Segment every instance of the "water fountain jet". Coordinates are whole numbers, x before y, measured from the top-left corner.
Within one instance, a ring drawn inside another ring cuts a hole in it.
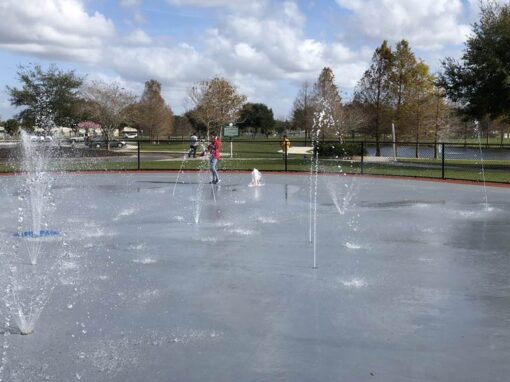
[[[262,176],[259,170],[255,169],[254,168],[251,174],[252,178],[252,179],[249,185],[249,187],[258,187],[263,185],[262,180]]]

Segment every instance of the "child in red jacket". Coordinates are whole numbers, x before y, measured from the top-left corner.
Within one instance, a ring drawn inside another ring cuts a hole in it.
[[[210,169],[212,176],[212,180],[210,183],[216,184],[221,181],[218,176],[217,167],[217,163],[220,158],[220,154],[221,142],[220,138],[215,134],[211,132],[210,137],[211,137],[210,142],[208,146],[209,158]]]

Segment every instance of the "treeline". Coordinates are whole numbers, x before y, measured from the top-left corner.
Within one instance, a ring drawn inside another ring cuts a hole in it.
[[[218,77],[205,81],[201,81],[192,86],[188,95],[189,110],[183,116],[174,116],[171,106],[166,103],[162,96],[161,84],[153,79],[147,81],[143,92],[139,97],[122,87],[120,83],[99,81],[86,82],[73,71],[64,71],[52,64],[46,71],[39,65],[20,66],[17,73],[21,87],[7,87],[12,105],[22,108],[21,112],[14,118],[3,122],[6,132],[14,136],[20,128],[32,131],[37,128],[47,131],[56,126],[70,127],[76,129],[100,126],[102,133],[107,140],[111,139],[115,130],[127,126],[136,128],[140,133],[154,141],[174,135],[188,135],[195,131],[204,136],[212,130],[218,132],[223,127],[233,122],[242,129],[253,134],[260,133],[268,135],[276,131],[281,132],[290,129],[290,122],[274,120],[273,111],[262,103],[247,103],[244,95],[239,94],[235,86],[225,79]]]
[[[376,144],[376,155],[380,155],[380,141],[392,139],[394,130],[397,140],[416,142],[416,157],[419,142],[428,141],[436,142],[459,138],[484,137],[488,143],[489,137],[499,137],[501,143],[509,131],[510,93],[510,62],[509,58],[510,34],[510,5],[500,5],[490,2],[481,4],[481,16],[479,21],[473,25],[473,31],[466,43],[466,48],[460,61],[445,57],[442,63],[443,72],[432,74],[427,64],[417,57],[406,40],[402,40],[393,47],[385,41],[374,51],[369,67],[357,83],[351,101],[343,103],[334,82],[334,74],[330,68],[324,68],[314,85],[304,82],[294,102],[292,114],[292,125],[294,129],[303,130],[307,137],[316,133],[328,138],[357,137],[374,140]]]
[[[324,68],[314,85],[304,82],[294,102],[291,121],[293,129],[302,130],[307,140],[315,131],[319,133],[321,138],[331,139],[356,138],[373,140],[376,144],[376,155],[380,155],[380,142],[392,140],[394,131],[397,141],[416,142],[416,156],[419,142],[439,142],[451,139],[465,139],[476,137],[479,132],[486,140],[491,136],[498,136],[502,142],[509,130],[508,117],[504,113],[493,117],[488,113],[472,114],[469,109],[471,103],[462,104],[447,97],[448,93],[442,83],[444,75],[432,74],[427,64],[422,60],[417,58],[406,40],[402,40],[392,47],[385,41],[375,50],[369,67],[358,82],[354,90],[352,99],[348,102],[343,102],[334,81],[333,71],[329,68]]]
[[[439,142],[454,139],[481,136],[486,138],[498,136],[502,142],[509,130],[510,90],[510,5],[499,5],[490,2],[482,4],[480,20],[474,24],[461,59],[444,58],[441,73],[431,73],[428,65],[416,56],[408,42],[404,39],[392,46],[385,40],[374,52],[368,68],[359,80],[349,101],[342,100],[331,68],[324,68],[314,83],[303,83],[296,97],[288,120],[276,120],[270,107],[261,103],[250,103],[230,81],[220,77],[198,82],[189,89],[187,100],[187,112],[180,116],[174,116],[171,107],[163,100],[161,84],[153,79],[146,82],[143,93],[139,96],[134,95],[115,82],[108,83],[100,81],[86,82],[73,71],[64,71],[53,65],[44,71],[39,65],[20,66],[18,73],[21,88],[7,87],[11,103],[23,109],[15,118],[4,122],[5,129],[11,134],[21,126],[26,129],[41,127],[46,129],[51,125],[77,127],[86,120],[101,125],[105,138],[110,138],[115,129],[125,126],[132,126],[152,140],[197,132],[203,136],[234,122],[245,133],[269,135],[293,130],[304,133],[305,139],[322,138],[342,140],[346,138],[372,139],[377,142],[376,154],[380,155],[380,142],[391,139],[394,130],[397,140],[416,142],[416,156],[419,143],[425,141]]]
[[[379,141],[391,139],[393,128],[399,141],[408,141],[439,140],[455,134],[462,124],[455,111],[457,107],[446,100],[444,91],[436,84],[437,78],[431,74],[429,68],[423,61],[416,58],[407,41],[402,40],[393,48],[385,41],[375,50],[369,67],[358,82],[351,101],[343,103],[335,83],[333,71],[325,67],[313,86],[307,83],[303,84],[295,100],[292,115],[292,124],[295,129],[302,129],[307,137],[319,128],[319,134],[324,138],[361,137],[375,140],[378,156],[380,152]]]
[[[8,134],[15,134],[20,127],[29,131],[40,128],[48,132],[54,127],[70,127],[77,130],[81,127],[94,126],[100,126],[105,139],[110,140],[113,136],[114,130],[126,126],[134,126],[143,131],[153,139],[170,133],[173,128],[173,115],[171,107],[166,104],[161,94],[161,84],[154,80],[147,81],[142,95],[138,97],[124,88],[117,82],[94,81],[87,83],[73,71],[64,71],[52,64],[46,71],[39,65],[20,66],[17,73],[21,84],[21,88],[7,87],[12,105],[22,108],[21,112],[13,119],[7,120],[4,125]]]

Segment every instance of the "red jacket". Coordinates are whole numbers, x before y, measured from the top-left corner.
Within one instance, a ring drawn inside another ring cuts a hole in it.
[[[208,149],[210,154],[212,158],[214,158],[218,160],[220,159],[220,155],[221,141],[217,136],[214,141],[209,144]]]

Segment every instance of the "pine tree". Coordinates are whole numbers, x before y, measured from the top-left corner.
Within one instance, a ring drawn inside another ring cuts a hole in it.
[[[405,106],[405,112],[409,118],[410,124],[413,128],[413,133],[415,140],[415,157],[419,158],[419,147],[420,137],[426,133],[428,128],[430,128],[433,120],[434,111],[433,107],[434,105],[433,101],[434,79],[429,71],[429,67],[424,63],[420,61],[416,65],[412,73],[409,84]]]
[[[406,40],[402,40],[397,43],[393,57],[392,68],[390,80],[391,82],[392,101],[394,109],[394,116],[393,120],[396,125],[398,136],[405,134],[405,127],[402,122],[402,107],[407,102],[407,98],[416,67],[417,63],[416,57],[410,48],[409,44]]]
[[[165,102],[161,94],[161,84],[157,81],[152,79],[145,82],[145,87],[140,101],[137,107],[137,121],[139,126],[149,133],[149,136],[152,141],[157,141],[163,135],[170,135],[173,125],[173,114],[171,109]]]
[[[391,99],[391,79],[393,55],[391,49],[388,45],[387,41],[383,41],[382,45],[376,49],[373,55],[370,67],[364,74],[357,86],[354,95],[354,101],[359,103],[364,106],[370,121],[370,130],[376,141],[376,156],[380,156],[380,139],[384,115],[390,109]]]
[[[343,127],[343,109],[340,95],[337,87],[334,82],[335,81],[333,71],[326,66],[322,71],[317,81],[314,85],[313,99],[314,107],[314,130],[320,129],[323,136],[327,135],[342,139],[344,134]]]

